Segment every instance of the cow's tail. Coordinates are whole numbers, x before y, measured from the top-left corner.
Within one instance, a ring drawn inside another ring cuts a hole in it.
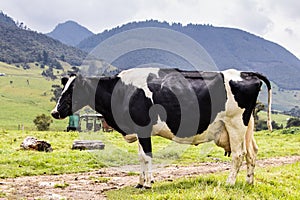
[[[267,77],[259,73],[255,73],[255,75],[265,83],[267,87],[268,91],[268,100],[267,117],[267,124],[269,131],[272,131],[272,126],[271,113],[271,109],[272,93],[271,84],[269,80],[268,81]]]

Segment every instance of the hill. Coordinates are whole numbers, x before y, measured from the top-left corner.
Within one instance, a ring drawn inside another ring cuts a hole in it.
[[[47,79],[41,75],[43,69],[33,64],[30,64],[30,70],[26,70],[22,68],[18,68],[12,65],[0,62],[0,72],[5,73],[7,76],[0,76],[0,116],[0,130],[16,130],[24,126],[26,130],[34,130],[35,128],[33,121],[37,115],[43,114],[50,115],[51,110],[55,107],[55,102],[51,102],[50,100],[53,95],[52,89],[52,85],[60,85],[60,80],[56,79],[56,80]],[[61,120],[56,120],[50,126],[51,130],[63,130],[67,125],[67,120],[59,121]],[[59,72],[60,74],[65,72],[62,70],[55,70],[55,76]]]
[[[237,29],[221,27],[214,27],[210,25],[198,25],[190,24],[186,26],[179,24],[171,24],[164,22],[159,22],[155,20],[128,23],[120,27],[105,31],[81,41],[77,47],[87,52],[91,51],[100,43],[117,34],[130,30],[147,27],[152,27],[168,29],[182,33],[196,41],[204,48],[215,63],[218,69],[222,70],[232,68],[248,71],[257,71],[266,75],[281,88],[290,89],[300,89],[299,75],[300,73],[300,60],[282,46],[247,32]],[[169,52],[149,48],[151,49],[142,49],[134,51],[122,56],[113,62],[114,65],[122,69],[130,68],[149,63],[158,63],[175,67],[187,69],[194,69],[186,60]],[[145,36],[154,41],[158,41],[161,39],[155,35],[150,34]],[[181,42],[175,37],[170,35],[168,37],[169,41]],[[143,40],[137,37],[136,42],[143,42]],[[186,44],[182,42],[181,46],[184,47]]]
[[[64,61],[72,65],[76,66],[81,65],[82,61],[86,56],[86,53],[80,50],[73,47],[68,46],[64,44],[43,34],[32,31],[22,24],[17,24],[8,16],[1,12],[0,15],[0,57],[0,61],[8,63],[26,63],[37,62],[46,65],[52,66],[56,68],[60,68],[58,61]]]
[[[54,30],[49,33],[45,34],[48,36],[54,39],[58,40],[63,43],[71,46],[75,46],[79,44],[83,39],[85,39],[90,36],[94,35],[93,33],[86,28],[73,21],[66,21],[68,22],[61,23],[56,26]]]

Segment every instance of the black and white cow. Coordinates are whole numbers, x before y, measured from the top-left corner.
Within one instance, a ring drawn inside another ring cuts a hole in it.
[[[254,120],[252,115],[263,80],[268,87],[268,125],[271,130],[270,116],[271,104],[271,86],[269,80],[261,74],[252,72],[240,72],[232,69],[220,72],[199,72],[183,71],[176,69],[144,68],[136,68],[123,71],[114,77],[92,78],[85,78],[80,75],[62,79],[64,88],[55,108],[52,112],[52,116],[57,119],[63,119],[87,104],[103,115],[108,124],[123,135],[126,141],[131,142],[138,140],[141,171],[138,187],[150,188],[152,179],[151,163],[152,155],[151,136],[156,135],[181,143],[196,145],[206,142],[213,141],[219,146],[225,148],[225,154],[232,155],[231,169],[227,181],[230,185],[235,183],[237,175],[245,155],[247,166],[247,183],[253,184],[255,162],[258,149],[253,136]]]

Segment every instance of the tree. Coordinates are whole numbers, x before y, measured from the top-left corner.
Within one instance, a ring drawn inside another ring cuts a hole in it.
[[[43,114],[36,116],[36,117],[33,121],[35,125],[39,131],[44,131],[49,130],[50,124],[53,122],[50,116],[46,116],[45,114]]]
[[[44,50],[43,53],[42,60],[44,65],[47,65],[49,60],[49,56],[47,52]]]
[[[57,78],[53,73],[53,68],[48,67],[50,68],[47,69],[45,70],[40,74],[43,76],[51,78],[53,80]]]
[[[62,90],[63,89],[59,86],[61,85],[52,85],[52,87],[51,91],[52,91],[54,96],[51,97],[50,101],[53,102],[51,101],[57,102],[61,94]]]

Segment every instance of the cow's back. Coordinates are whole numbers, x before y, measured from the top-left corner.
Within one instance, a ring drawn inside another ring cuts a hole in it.
[[[204,132],[220,112],[225,111],[226,94],[223,74],[218,72],[197,72],[165,69],[166,70],[161,69],[158,78],[155,74],[150,74],[147,83],[150,90],[153,94],[153,103],[163,106],[166,112],[166,116],[163,118],[173,134],[179,137],[189,137]]]

